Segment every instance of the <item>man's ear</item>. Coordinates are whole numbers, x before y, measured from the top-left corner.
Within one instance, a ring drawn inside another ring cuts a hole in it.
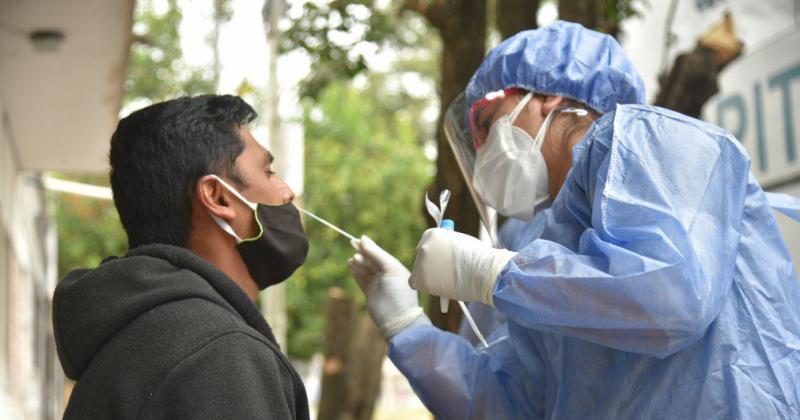
[[[547,115],[554,109],[562,105],[565,99],[562,96],[544,95],[541,110],[542,114],[542,118],[546,118]]]
[[[202,176],[197,182],[194,194],[198,202],[210,213],[230,223],[235,217],[235,212],[231,204],[229,193],[221,184],[220,182],[210,175]]]

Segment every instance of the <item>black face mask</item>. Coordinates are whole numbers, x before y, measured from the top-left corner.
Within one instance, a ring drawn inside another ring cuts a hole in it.
[[[306,258],[309,245],[303,228],[298,210],[292,203],[274,206],[253,203],[247,200],[237,191],[217,176],[213,175],[227,189],[254,210],[256,219],[261,232],[255,237],[247,239],[241,239],[233,230],[227,222],[213,215],[212,217],[220,227],[237,240],[237,249],[251,275],[261,290],[284,281],[299,267],[303,264]]]
[[[251,275],[256,281],[260,290],[284,281],[298,268],[303,264],[306,258],[309,246],[298,211],[291,203],[278,206],[269,206],[257,204],[256,217],[262,228],[262,234],[254,239],[244,241],[238,244],[237,248]]]

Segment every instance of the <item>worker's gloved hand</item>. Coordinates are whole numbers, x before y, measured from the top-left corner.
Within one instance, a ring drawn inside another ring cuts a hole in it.
[[[359,240],[350,242],[357,252],[348,262],[351,273],[366,296],[368,311],[383,336],[387,341],[401,330],[413,324],[429,322],[418,302],[417,292],[411,289],[408,284],[409,272],[401,262],[380,247],[366,235]]]
[[[425,231],[418,245],[414,270],[409,280],[410,286],[414,289],[442,297],[464,301],[479,301],[493,306],[493,290],[500,273],[508,262],[516,253],[502,249],[496,249],[474,237],[453,231],[434,227]]]

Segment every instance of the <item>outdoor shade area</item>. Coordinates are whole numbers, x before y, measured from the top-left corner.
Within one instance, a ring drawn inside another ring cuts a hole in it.
[[[397,419],[680,418],[800,418],[800,0],[692,0],[0,0],[0,419],[189,418]]]

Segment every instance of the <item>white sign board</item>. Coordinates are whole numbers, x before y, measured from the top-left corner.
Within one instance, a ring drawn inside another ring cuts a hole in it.
[[[800,197],[800,27],[795,27],[783,34],[779,34],[760,50],[751,52],[733,62],[719,79],[720,92],[706,104],[703,111],[704,119],[729,130],[741,141],[751,157],[751,169],[763,188]],[[795,262],[796,270],[800,271],[800,224],[775,212],[782,233]]]
[[[800,182],[800,28],[795,27],[786,33],[775,37],[775,41],[734,61],[729,68],[724,71],[719,80],[720,92],[705,105],[703,112],[704,119],[729,130],[742,142],[752,159],[752,171],[765,189],[793,182]]]

